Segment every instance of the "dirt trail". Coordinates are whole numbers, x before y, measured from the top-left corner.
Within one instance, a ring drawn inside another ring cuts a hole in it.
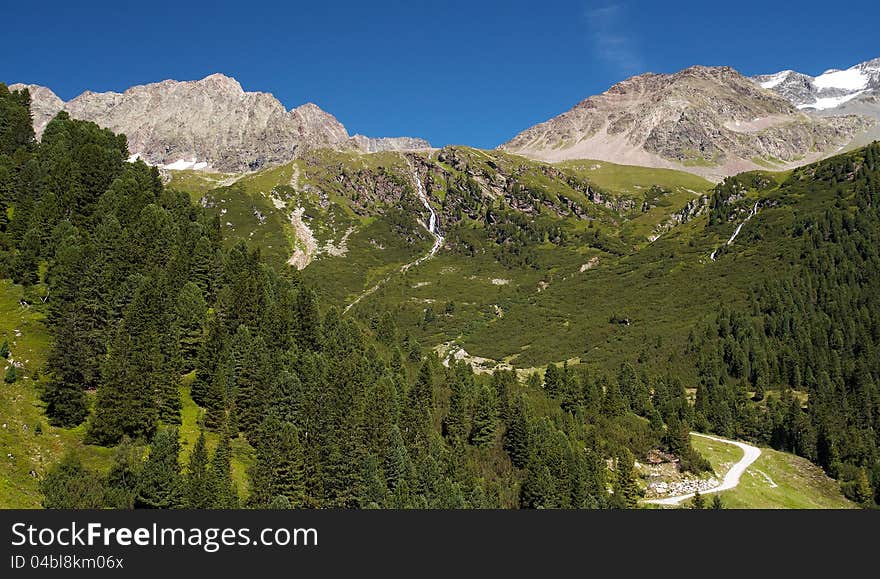
[[[721,484],[713,488],[701,492],[701,494],[708,494],[720,492],[732,489],[738,486],[742,474],[761,456],[761,449],[746,443],[693,432],[692,435],[702,437],[717,442],[734,445],[743,450],[743,457],[725,474]],[[683,501],[693,497],[694,493],[686,494],[643,501],[648,504],[667,505],[678,505]]]

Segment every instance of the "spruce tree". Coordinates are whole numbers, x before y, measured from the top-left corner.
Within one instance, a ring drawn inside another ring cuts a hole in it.
[[[43,496],[43,507],[47,509],[94,509],[105,508],[105,495],[103,482],[98,474],[84,467],[78,457],[69,452],[60,462],[52,467],[41,482],[40,486]]]
[[[204,432],[201,432],[191,452],[185,479],[186,489],[186,507],[194,509],[209,509],[213,501],[208,466],[209,459]]]
[[[411,468],[409,454],[403,440],[400,430],[396,424],[391,427],[391,434],[388,448],[384,460],[384,471],[388,486],[392,492],[396,491],[408,481]]]
[[[251,440],[256,436],[257,430],[265,417],[268,406],[269,374],[269,359],[267,349],[261,337],[254,337],[246,326],[240,326],[233,337],[231,344],[234,360],[234,372],[236,388],[235,397],[235,406],[238,412],[238,426]]]
[[[614,492],[612,504],[617,508],[626,509],[633,509],[638,507],[639,491],[636,481],[633,469],[634,463],[634,458],[632,454],[627,448],[622,453],[618,455],[616,462],[615,477],[613,486]]]
[[[207,308],[201,289],[194,282],[187,282],[181,289],[177,299],[175,314],[175,329],[179,342],[179,348],[182,365],[181,370],[185,373],[195,369],[199,351],[203,337],[203,323]]]
[[[294,330],[296,341],[300,348],[316,351],[320,349],[321,339],[321,320],[317,304],[317,298],[313,290],[303,287],[297,293],[295,304],[295,325]]]
[[[167,427],[157,431],[151,443],[148,458],[145,463],[140,479],[138,492],[135,501],[135,508],[153,508],[164,509],[179,508],[185,504],[184,482],[182,477],[179,461],[180,444],[178,438],[178,431],[176,427]]]
[[[114,456],[114,461],[107,476],[107,506],[118,509],[132,509],[134,505],[134,500],[139,488],[139,483],[143,461],[140,449],[134,445],[130,438],[126,437],[116,448]]]
[[[546,393],[552,397],[556,397],[560,395],[563,389],[564,377],[562,370],[555,364],[552,363],[547,366],[544,377],[544,382],[543,386]]]
[[[460,378],[456,376],[451,385],[451,394],[449,402],[449,410],[443,420],[443,426],[445,434],[449,437],[453,444],[463,442],[470,431],[468,417],[468,397],[467,386]]]
[[[508,453],[513,464],[518,468],[525,468],[528,460],[529,446],[529,436],[527,411],[524,396],[520,395],[515,398],[507,430],[504,436],[504,448]]]
[[[211,508],[222,509],[234,509],[239,507],[239,499],[237,490],[232,477],[231,468],[232,450],[229,436],[224,430],[221,434],[219,443],[212,457],[208,474],[211,503]]]
[[[480,447],[485,447],[490,446],[494,442],[497,425],[497,402],[495,392],[490,386],[484,385],[480,390],[476,400],[472,430],[470,437],[470,442],[474,445]]]

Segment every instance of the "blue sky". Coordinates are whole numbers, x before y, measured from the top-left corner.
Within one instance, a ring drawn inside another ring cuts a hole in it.
[[[793,7],[770,1],[605,2],[548,0],[490,2],[452,0],[435,2],[366,0],[355,2],[227,2],[197,3],[156,0],[128,5],[122,2],[50,2],[4,2],[0,24],[3,40],[0,81],[44,84],[66,100],[85,90],[123,90],[129,86],[171,78],[187,81],[219,71],[236,77],[246,90],[270,91],[289,108],[311,100],[336,116],[351,131],[373,136],[423,136],[436,145],[455,144],[494,147],[530,125],[549,118],[626,77],[643,72],[672,72],[693,64],[730,65],[748,75],[790,68],[813,74],[880,56],[876,27],[880,19],[880,1],[850,0],[839,4],[801,0]]]

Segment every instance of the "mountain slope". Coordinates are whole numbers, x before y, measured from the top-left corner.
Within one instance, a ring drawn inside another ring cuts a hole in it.
[[[828,115],[867,114],[880,118],[880,57],[853,66],[845,70],[831,69],[815,77],[791,70],[787,70],[768,75],[760,75],[752,78],[763,88],[771,90],[788,100],[799,109]]]
[[[165,165],[169,168],[212,168],[219,171],[245,171],[291,160],[306,149],[325,147],[347,150],[373,151],[424,148],[431,146],[422,139],[402,138],[371,139],[361,136],[350,137],[344,126],[333,116],[310,102],[288,111],[271,93],[246,92],[235,79],[219,74],[213,74],[201,80],[181,82],[170,80],[130,88],[123,93],[97,93],[88,91],[65,103],[47,88],[34,85],[11,85],[12,90],[26,88],[31,92],[34,126],[38,139],[49,120],[63,109],[74,118],[92,121],[101,126],[128,135],[130,152],[152,164]]]
[[[803,114],[785,99],[761,88],[731,68],[695,66],[673,74],[643,74],[616,84],[603,94],[587,98],[565,113],[522,132],[499,148],[548,161],[588,158],[651,167],[679,168],[714,179],[771,164],[780,168],[804,164],[835,152],[874,123],[868,120],[854,117],[818,119]]]

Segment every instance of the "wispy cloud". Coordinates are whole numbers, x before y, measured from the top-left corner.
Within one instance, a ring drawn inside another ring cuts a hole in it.
[[[627,7],[623,4],[611,4],[598,8],[589,8],[586,12],[586,18],[593,43],[598,55],[612,66],[616,68],[619,73],[626,76],[639,73],[644,70],[644,62],[638,40],[627,28]]]

